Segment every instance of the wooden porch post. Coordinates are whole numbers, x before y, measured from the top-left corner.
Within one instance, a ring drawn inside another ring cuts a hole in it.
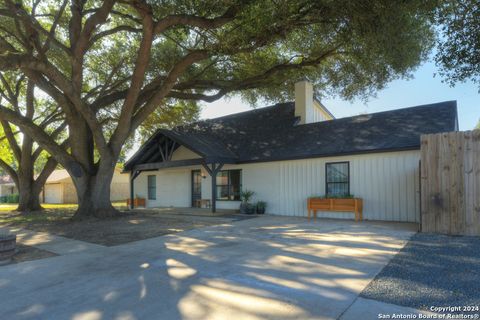
[[[130,174],[130,209],[134,209],[134,182],[135,178],[141,173],[138,171],[132,170]]]
[[[207,163],[202,164],[211,177],[212,180],[211,183],[212,190],[210,191],[212,192],[211,197],[211,212],[214,213],[216,212],[216,191],[217,187],[216,182],[216,178],[218,173],[224,165],[221,163],[212,163],[210,168]]]
[[[211,179],[212,179],[211,186],[212,188],[211,193],[212,191],[211,198],[211,212],[214,213],[216,212],[216,192],[217,186],[216,182],[217,172],[218,171],[212,170]],[[212,169],[214,166],[214,164],[212,164]]]

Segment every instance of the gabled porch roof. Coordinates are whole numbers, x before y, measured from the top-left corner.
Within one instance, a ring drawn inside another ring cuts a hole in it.
[[[160,129],[139,149],[131,159],[125,163],[124,171],[135,171],[152,170],[166,168],[205,164],[218,163],[236,163],[237,157],[232,153],[221,143],[205,136],[200,135],[190,136],[186,137],[178,132]],[[172,160],[172,155],[181,145],[198,154],[200,158],[180,160]]]
[[[236,158],[228,150],[210,143],[201,139],[194,139],[195,144],[193,146],[191,141],[187,141],[180,135],[176,135],[171,131],[159,130],[152,138],[148,140],[140,150],[126,163],[124,171],[131,171],[130,180],[130,205],[133,210],[134,198],[134,181],[139,174],[143,171],[157,170],[167,168],[180,167],[196,165],[202,165],[212,178],[211,182],[212,186],[212,191],[211,208],[212,212],[216,212],[216,176],[225,163],[236,163]],[[173,153],[182,145],[199,155],[199,158],[176,160],[172,160]]]

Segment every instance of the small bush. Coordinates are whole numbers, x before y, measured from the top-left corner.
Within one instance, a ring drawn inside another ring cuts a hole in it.
[[[266,208],[266,202],[262,201],[258,201],[257,204],[257,208],[264,209]]]
[[[12,195],[8,195],[2,196],[0,198],[0,203],[18,203],[19,199],[19,195],[17,194],[10,194]]]
[[[350,199],[356,197],[352,194],[341,194],[337,195],[325,195],[315,196],[315,195],[310,197],[310,198],[325,199],[342,199],[346,198]]]
[[[249,203],[251,199],[252,199],[255,194],[255,192],[250,190],[243,190],[240,195],[241,196],[241,200],[246,203]]]

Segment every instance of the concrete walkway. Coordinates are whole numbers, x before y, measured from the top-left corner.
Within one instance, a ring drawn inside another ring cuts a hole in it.
[[[10,232],[17,235],[17,242],[26,245],[35,247],[39,249],[46,250],[59,255],[63,255],[82,252],[92,250],[99,250],[107,247],[100,245],[86,242],[67,238],[50,234],[45,232],[39,232],[16,228],[0,228],[0,232]]]
[[[188,231],[182,233],[144,240],[114,247],[103,247],[51,258],[0,267],[0,310],[4,319],[249,319],[352,319],[352,313],[358,319],[369,319],[372,310],[362,309],[362,299],[356,297],[363,289],[415,232],[410,225],[326,220],[308,221],[302,218],[264,217]]]

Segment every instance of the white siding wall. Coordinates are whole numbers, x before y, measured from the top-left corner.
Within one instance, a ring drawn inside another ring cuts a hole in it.
[[[147,207],[167,207],[171,206],[176,207],[191,207],[191,181],[190,170],[182,169],[163,169],[165,170],[142,172],[135,180],[134,191],[135,195],[145,198]],[[157,175],[156,182],[156,200],[148,200],[148,189],[147,176],[150,175]]]
[[[172,157],[172,161],[179,160],[191,159],[195,159],[200,158],[200,155],[183,146],[181,146],[173,153]]]
[[[324,111],[321,105],[320,105],[315,101],[314,100],[313,107],[313,122],[319,122],[323,121],[330,120],[332,119],[331,115]]]
[[[350,161],[350,192],[364,200],[364,219],[373,220],[402,221],[419,222],[419,175],[418,168],[420,155],[418,151],[403,151],[401,152],[380,153],[335,157],[236,165],[225,165],[223,169],[242,169],[242,177],[243,189],[250,189],[256,192],[256,200],[262,200],[267,202],[267,213],[283,215],[307,216],[306,198],[315,195],[323,195],[325,191],[325,163],[329,162],[344,161]],[[190,206],[191,188],[190,173],[192,169],[200,169],[200,166],[182,169],[168,170],[163,170],[155,172],[143,172],[135,181],[135,193],[147,197],[147,174],[157,174],[157,201],[148,201],[148,206],[177,206],[186,207]],[[202,198],[211,198],[211,180],[209,176],[202,181]],[[237,209],[240,202],[226,201],[217,201],[217,207],[227,209]],[[347,213],[320,213],[322,217],[353,218],[353,214]]]
[[[276,214],[302,216],[306,215],[306,198],[313,195],[325,195],[325,163],[329,162],[344,161],[350,161],[350,192],[364,200],[364,218],[370,220],[405,221],[419,222],[419,175],[418,171],[419,151],[409,151],[407,152],[382,153],[363,155],[291,161],[282,161],[275,165],[278,171],[278,180],[272,185],[271,192],[278,195],[277,199],[269,207],[268,212],[275,212]],[[323,213],[319,216],[332,217],[352,218],[354,214],[344,213]],[[244,186],[255,190],[254,185],[250,186],[247,180]]]

